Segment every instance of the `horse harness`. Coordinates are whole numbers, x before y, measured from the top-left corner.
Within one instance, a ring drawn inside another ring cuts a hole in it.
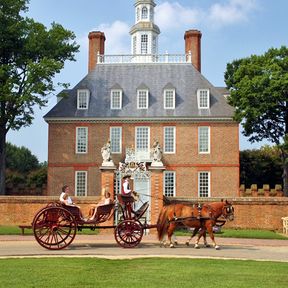
[[[197,203],[199,204],[194,204],[192,205],[193,209],[197,208],[198,214],[194,216],[194,211],[192,211],[192,215],[188,217],[177,217],[175,211],[175,205],[174,208],[174,215],[172,219],[171,220],[167,219],[169,223],[173,222],[180,223],[187,220],[199,220],[200,222],[201,227],[203,227],[205,222],[209,220],[213,220],[216,222],[216,226],[220,227],[224,225],[226,223],[226,219],[218,219],[214,217],[212,217],[212,208],[209,204],[205,204]],[[201,214],[203,207],[204,207],[208,208],[210,217],[205,217],[201,216]],[[230,205],[224,205],[223,209],[224,211],[225,208],[228,213],[230,212]],[[221,215],[222,217],[223,216],[223,210]]]

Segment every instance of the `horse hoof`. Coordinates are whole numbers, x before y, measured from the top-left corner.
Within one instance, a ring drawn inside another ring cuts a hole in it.
[[[171,248],[175,248],[176,247],[172,244],[171,243],[169,247]]]
[[[195,245],[194,248],[196,249],[200,249],[199,245]]]
[[[176,241],[174,241],[174,245],[178,245],[178,242]]]
[[[216,250],[220,250],[220,246],[216,245],[215,248]]]
[[[210,248],[212,246],[208,244],[205,244],[204,247],[206,248]]]
[[[190,244],[188,241],[184,244],[187,246],[191,245]]]

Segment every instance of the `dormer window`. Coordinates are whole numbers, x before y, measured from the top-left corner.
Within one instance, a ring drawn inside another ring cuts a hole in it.
[[[164,92],[164,109],[175,109],[175,89],[165,89]]]
[[[148,105],[149,103],[148,99],[149,91],[146,89],[144,90],[140,89],[142,90],[137,90],[137,109],[148,109]]]
[[[197,95],[198,109],[209,109],[210,107],[210,93],[209,89],[198,89],[197,91]]]
[[[89,105],[89,99],[90,93],[88,89],[81,89],[77,90],[77,109],[81,110],[85,110],[88,109]]]
[[[122,90],[120,89],[115,89],[111,90],[111,109],[122,109]]]

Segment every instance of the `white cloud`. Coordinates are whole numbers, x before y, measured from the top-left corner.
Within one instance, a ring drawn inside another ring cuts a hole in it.
[[[165,31],[171,29],[184,28],[193,28],[193,26],[207,26],[213,28],[217,27],[218,28],[228,25],[235,24],[248,20],[250,13],[257,8],[257,0],[228,0],[223,3],[217,2],[211,5],[211,7],[206,10],[202,8],[194,8],[183,6],[177,2],[164,2],[156,7],[155,14],[155,22],[160,28],[160,30]]]
[[[171,3],[165,2],[155,7],[155,22],[159,27],[163,31],[167,30],[181,27],[184,25],[194,26],[198,22],[201,17],[202,12],[198,9],[194,9],[182,6],[177,2]]]
[[[127,23],[120,21],[116,21],[111,24],[102,24],[92,30],[101,31],[105,33],[106,40],[105,43],[105,54],[129,54],[130,52],[130,40],[129,33],[130,27]]]
[[[248,21],[250,13],[257,8],[256,0],[229,0],[228,3],[224,4],[217,3],[212,5],[209,10],[207,17],[210,26],[221,28],[220,27],[228,25],[240,23],[244,21]]]

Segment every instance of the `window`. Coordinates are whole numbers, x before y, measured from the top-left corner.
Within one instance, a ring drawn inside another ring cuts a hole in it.
[[[198,91],[197,89],[197,94],[198,108],[201,109],[206,109],[210,108],[210,96],[209,89],[199,89]]]
[[[148,90],[137,90],[137,109],[148,109]]]
[[[173,89],[166,89],[168,90],[164,90],[164,109],[175,109],[175,90]]]
[[[173,127],[164,127],[164,153],[175,153],[175,135],[176,127],[172,126]]]
[[[85,89],[80,89],[82,90],[77,90],[77,109],[83,110],[88,109],[89,101],[89,90]]]
[[[172,171],[165,171],[164,174],[164,196],[168,197],[172,197],[176,196],[175,189],[176,191],[176,185],[175,180],[176,176],[175,178],[176,173]]]
[[[140,10],[141,9],[137,8],[136,17],[136,21],[138,22],[140,18]]]
[[[111,93],[111,109],[121,109],[122,107],[122,90],[118,89],[120,90],[112,90]]]
[[[142,10],[142,16],[141,14],[142,17],[140,18],[144,19],[148,19],[148,11],[147,7],[143,7]]]
[[[149,151],[150,143],[149,138],[150,140],[150,128],[148,127],[136,127],[136,138],[135,136],[136,141],[135,145],[136,149],[136,152],[139,156],[142,152],[143,154],[143,159],[147,159],[146,157],[150,158],[148,157],[151,155],[148,155]]]
[[[75,176],[75,195],[78,196],[86,196],[87,194],[87,171],[76,171]]]
[[[199,153],[207,154],[210,153],[210,127],[202,126],[198,128],[198,145]]]
[[[147,54],[148,52],[148,36],[147,34],[143,34],[142,36],[141,34],[141,54]]]
[[[80,153],[79,154],[83,153],[87,153],[88,143],[88,128],[86,127],[76,127],[76,153]]]
[[[152,54],[156,54],[157,52],[157,40],[156,36],[153,36],[152,45]]]
[[[210,172],[204,172],[202,171],[198,173],[198,193],[199,197],[210,197]]]
[[[114,153],[121,153],[122,151],[121,146],[122,148],[122,127],[110,127],[110,134],[111,148],[111,152]]]

